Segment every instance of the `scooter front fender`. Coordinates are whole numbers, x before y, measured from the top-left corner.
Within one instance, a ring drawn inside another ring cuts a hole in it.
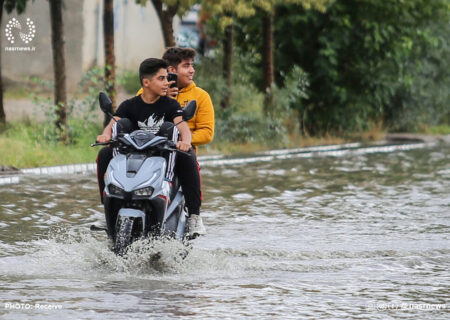
[[[142,232],[145,233],[146,220],[146,216],[144,212],[140,210],[128,208],[121,208],[118,213],[119,216],[127,217],[140,218],[142,219],[142,228],[143,228]]]

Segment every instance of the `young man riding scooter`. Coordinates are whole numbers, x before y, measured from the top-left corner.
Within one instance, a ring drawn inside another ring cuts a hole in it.
[[[109,142],[113,134],[113,130],[118,127],[129,132],[137,129],[148,130],[156,134],[163,122],[172,122],[177,124],[177,128],[182,138],[177,143],[177,149],[188,152],[189,156],[181,153],[177,155],[177,162],[174,173],[178,175],[185,198],[189,217],[188,221],[189,233],[191,237],[203,234],[202,230],[195,228],[196,223],[192,223],[192,217],[199,214],[201,202],[200,180],[195,153],[191,148],[192,140],[188,125],[182,121],[182,110],[178,102],[166,96],[169,85],[167,78],[167,63],[160,59],[151,58],[143,61],[139,68],[139,74],[143,91],[142,95],[136,96],[121,103],[114,115],[116,121],[112,120],[105,128],[102,134],[97,137],[98,142]],[[104,191],[104,175],[109,163],[113,156],[113,149],[105,146],[98,154],[97,163],[98,179],[101,197]],[[107,223],[112,224],[111,217],[106,217]],[[118,120],[121,125],[114,125]]]
[[[187,122],[192,134],[192,144],[195,149],[199,146],[210,143],[214,137],[214,121],[215,123],[214,109],[211,98],[207,92],[201,88],[196,86],[193,79],[195,73],[194,64],[196,53],[194,49],[188,48],[171,47],[167,49],[163,55],[162,59],[168,63],[168,72],[177,74],[177,81],[169,82],[168,96],[173,98],[184,108],[190,100],[196,100],[197,104],[197,111],[194,117]],[[194,230],[198,230],[198,234],[205,234],[206,232],[200,215],[195,215],[190,218],[189,224]],[[138,95],[144,91],[142,87],[137,94]],[[180,158],[176,159],[178,163]]]

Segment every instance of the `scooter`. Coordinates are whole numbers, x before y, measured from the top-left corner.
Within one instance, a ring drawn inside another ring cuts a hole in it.
[[[110,161],[105,176],[105,185],[104,208],[108,235],[113,242],[113,250],[116,254],[124,255],[132,242],[144,237],[169,237],[182,241],[187,238],[186,228],[187,214],[184,208],[185,202],[177,177],[170,181],[166,178],[167,161],[164,154],[184,152],[177,149],[175,143],[167,137],[177,124],[166,122],[161,127],[157,135],[145,130],[137,130],[130,133],[120,133],[108,142],[91,144],[91,146],[108,145],[118,150],[118,154]],[[99,103],[102,111],[114,119],[110,112],[112,103],[107,95],[101,91],[99,95]],[[192,100],[183,110],[182,121],[187,121],[193,117],[196,111],[196,101]],[[91,226],[91,230],[106,230],[98,227]]]

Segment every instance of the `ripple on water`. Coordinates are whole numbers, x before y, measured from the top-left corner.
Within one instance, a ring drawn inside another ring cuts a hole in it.
[[[298,159],[243,165],[213,167],[203,170],[204,199],[202,214],[209,234],[192,242],[192,247],[176,242],[164,241],[156,242],[140,241],[134,244],[126,259],[112,254],[105,234],[86,231],[91,223],[103,223],[103,214],[95,187],[95,175],[72,175],[68,184],[67,177],[35,179],[24,177],[20,184],[1,187],[0,216],[0,276],[2,280],[1,299],[5,301],[31,300],[38,301],[44,297],[51,302],[63,300],[65,315],[32,315],[43,318],[122,318],[127,310],[133,310],[134,318],[205,319],[229,318],[286,319],[343,319],[347,318],[372,319],[398,318],[435,320],[448,318],[448,310],[376,310],[376,303],[447,303],[450,286],[448,267],[450,263],[449,237],[448,147],[404,152],[324,158]],[[25,313],[11,312],[8,317],[15,320]],[[157,252],[165,252],[157,263],[153,259]],[[55,230],[55,225],[63,225],[62,230]],[[79,188],[86,183],[94,187]]]
[[[254,198],[254,196],[250,194],[246,193],[242,193],[238,194],[234,194],[232,197],[233,199],[237,201],[250,200]]]

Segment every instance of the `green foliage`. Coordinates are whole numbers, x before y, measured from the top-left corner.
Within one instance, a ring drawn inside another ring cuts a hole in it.
[[[136,94],[139,89],[141,88],[141,84],[140,82],[138,73],[135,71],[126,70],[122,72],[121,72],[118,77],[118,83],[126,92],[127,93],[132,95]]]
[[[433,126],[428,129],[427,132],[428,133],[433,134],[446,135],[450,135],[450,125],[436,125],[438,126]]]
[[[287,128],[287,132],[291,134],[300,130],[304,133],[305,130],[304,125],[306,123],[307,107],[304,100],[308,98],[307,91],[309,84],[308,75],[298,65],[294,65],[291,71],[287,75],[281,74],[284,78],[284,87],[279,87],[275,86],[272,90],[274,97],[275,110],[272,111],[272,117],[279,119],[284,119],[283,126]]]
[[[216,56],[218,57],[212,58],[203,57],[195,64],[195,75],[194,80],[196,84],[208,92],[211,97],[214,106],[219,106],[222,96],[222,92],[226,89],[226,85],[225,81],[222,77],[221,72],[221,66],[220,62],[221,56]]]
[[[415,53],[417,61],[415,64],[405,64],[403,67],[405,75],[403,79],[403,83],[395,93],[393,101],[396,107],[393,105],[387,108],[389,121],[393,130],[404,131],[424,131],[427,127],[442,124],[450,124],[450,43],[448,35],[450,31],[450,23],[446,28],[439,24],[431,23],[425,30],[423,34],[425,44],[415,49]]]
[[[275,119],[250,116],[245,114],[233,113],[228,113],[218,119],[216,127],[217,143],[226,142],[235,144],[256,143],[263,144],[269,147],[279,147],[283,146],[285,142],[284,138],[286,133],[280,119]]]
[[[7,13],[11,13],[14,10],[16,10],[18,14],[22,14],[25,11],[27,2],[29,0],[4,0],[4,6]]]
[[[94,162],[98,149],[88,147],[95,139],[96,135],[100,132],[101,126],[92,122],[87,123],[83,120],[79,119],[69,119],[69,126],[76,132],[77,138],[72,140],[72,143],[68,146],[58,143],[48,143],[44,133],[46,129],[46,124],[33,122],[18,122],[8,123],[5,132],[0,135],[0,149],[9,151],[0,153],[0,163],[20,168],[57,165],[79,163],[89,163]]]
[[[274,91],[276,96],[275,102],[279,109],[277,112],[286,112],[293,108],[296,108],[300,110],[305,108],[301,100],[309,98],[306,91],[309,86],[309,82],[308,75],[302,70],[300,66],[294,65],[290,71],[284,78],[284,86],[280,88],[275,87]],[[284,77],[284,71],[280,74]]]
[[[208,20],[211,25],[210,28],[216,31],[223,31],[225,28],[233,23],[233,16],[238,17],[250,17],[254,15],[256,11],[253,5],[252,1],[244,0],[223,0],[213,1],[205,0],[201,1],[202,7],[202,11],[206,13],[213,18]]]
[[[196,84],[207,91],[211,96],[215,109],[216,120],[215,133],[215,139],[213,145],[226,143],[241,144],[253,143],[260,144],[267,146],[281,147],[286,145],[286,135],[288,131],[286,124],[289,118],[292,118],[290,107],[289,95],[283,96],[276,105],[272,116],[265,114],[263,106],[264,96],[250,80],[250,76],[247,62],[250,56],[243,55],[234,57],[233,76],[234,76],[233,87],[233,95],[230,107],[224,109],[220,108],[221,93],[225,90],[226,86],[224,79],[220,76],[220,67],[221,55],[219,54],[214,59],[202,58],[196,68],[195,80]],[[285,94],[285,91],[280,90],[276,90],[276,96]]]
[[[199,1],[196,0],[160,0],[161,3],[163,3],[163,10],[171,7],[175,7],[178,6],[176,14],[180,15],[178,16],[182,16],[187,12],[188,12],[191,7],[197,2]],[[142,6],[146,6],[148,2],[152,2],[152,0],[135,0],[137,4],[139,4]]]
[[[82,132],[92,126],[92,119],[96,119],[96,113],[98,109],[98,93],[102,90],[104,90],[105,84],[103,76],[104,69],[99,67],[94,67],[84,74],[78,86],[77,93],[67,102],[67,108],[68,128],[70,143],[75,143],[83,133]],[[53,90],[54,85],[52,81],[43,80],[35,77],[29,79],[37,89],[30,94],[33,103],[39,107],[39,111],[45,115],[44,126],[41,132],[34,138],[38,141],[44,141],[54,145],[58,144],[59,138],[59,134],[55,127],[57,119],[56,106],[52,98],[48,97],[43,93]],[[76,124],[70,119],[76,118],[82,121]]]
[[[98,67],[90,70],[84,75],[78,86],[77,92],[68,103],[68,122],[70,145],[66,146],[58,142],[59,136],[55,128],[56,114],[56,109],[53,99],[47,96],[53,89],[53,82],[35,78],[26,79],[34,89],[31,95],[34,104],[41,108],[37,111],[44,114],[44,122],[35,122],[35,121],[8,123],[6,129],[0,137],[0,150],[10,150],[0,154],[0,163],[22,168],[29,167],[64,164],[92,162],[98,150],[89,147],[90,143],[94,142],[97,135],[102,129],[98,114],[98,92],[104,90],[103,69]]]
[[[286,86],[285,75],[297,64],[309,75],[310,84],[307,94],[308,98],[302,98],[298,108],[304,131],[313,134],[330,132],[341,133],[368,129],[371,123],[382,121],[393,130],[417,130],[425,126],[440,123],[448,119],[449,109],[450,62],[449,37],[450,30],[449,17],[450,6],[447,0],[411,0],[407,1],[397,0],[382,1],[378,0],[350,0],[333,2],[325,13],[306,9],[298,5],[279,5],[275,15],[275,72],[277,84],[280,88]],[[261,40],[254,36],[260,30],[260,19],[256,16],[238,20],[236,26],[236,41],[241,50],[253,56],[250,66],[256,70],[260,67]],[[258,84],[261,80],[261,74],[251,73],[253,83]]]

